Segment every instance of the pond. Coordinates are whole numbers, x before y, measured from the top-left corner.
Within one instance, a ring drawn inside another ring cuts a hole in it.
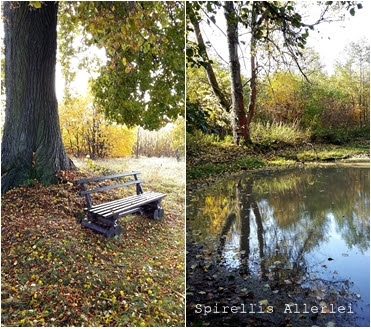
[[[245,308],[260,307],[260,312],[246,312],[251,317],[244,323],[252,325],[350,325],[369,326],[370,320],[370,257],[369,253],[370,233],[369,211],[370,207],[370,185],[369,168],[355,167],[311,167],[278,171],[267,171],[236,178],[230,178],[201,190],[187,192],[187,325],[222,325],[241,324]]]

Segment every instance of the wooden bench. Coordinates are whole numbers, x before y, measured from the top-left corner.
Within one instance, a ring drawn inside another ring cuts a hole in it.
[[[118,222],[118,218],[127,215],[137,213],[145,213],[151,218],[156,220],[164,217],[164,211],[161,205],[162,198],[166,197],[166,194],[155,192],[144,192],[141,185],[144,181],[138,178],[139,171],[134,171],[123,173],[105,176],[82,179],[77,181],[81,188],[80,196],[85,196],[87,207],[85,209],[87,217],[82,220],[82,225],[101,233],[110,238],[122,233],[122,228]],[[91,194],[136,184],[136,195],[133,195],[119,199],[95,205],[92,203]],[[112,182],[112,180],[119,180],[124,181],[117,184],[96,187],[89,190],[87,188],[87,184],[95,182]]]

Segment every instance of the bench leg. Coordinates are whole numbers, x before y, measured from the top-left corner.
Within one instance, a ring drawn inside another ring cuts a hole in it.
[[[117,236],[121,234],[123,230],[121,226],[119,225],[115,226],[110,227],[104,235],[108,238],[114,238],[112,237]]]
[[[152,219],[157,220],[158,220],[164,217],[164,210],[160,205],[158,208],[154,210]]]
[[[121,226],[119,224],[117,218],[113,218],[110,220],[105,220],[104,224],[100,222],[99,218],[93,218],[92,216],[88,216],[88,220],[86,217],[82,222],[82,226],[89,228],[104,235],[104,236],[108,238],[112,238],[117,235],[121,234],[123,230]]]
[[[164,210],[161,205],[161,201],[157,201],[147,206],[145,212],[146,213],[148,217],[154,220],[158,220],[164,217]]]

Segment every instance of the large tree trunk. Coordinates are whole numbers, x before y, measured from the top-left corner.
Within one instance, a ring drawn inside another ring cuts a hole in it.
[[[58,108],[55,91],[55,75],[57,36],[56,30],[57,22],[57,2],[45,2],[39,10],[31,7],[28,2],[4,2],[5,30],[5,77],[6,97],[5,120],[2,148],[2,193],[13,187],[20,185],[32,179],[36,179],[44,184],[50,184],[56,182],[56,171],[70,169],[74,166],[67,156],[62,143],[58,115]]]
[[[231,87],[233,117],[232,121],[233,129],[233,137],[235,145],[240,143],[247,144],[251,143],[249,132],[247,125],[247,119],[244,104],[243,86],[241,78],[240,65],[238,54],[238,21],[234,6],[233,1],[225,1],[224,10],[225,8],[225,15],[227,26],[227,39],[230,63]]]

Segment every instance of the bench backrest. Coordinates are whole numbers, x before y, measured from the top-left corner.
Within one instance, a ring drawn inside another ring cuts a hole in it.
[[[105,176],[96,177],[83,179],[78,180],[76,183],[80,185],[81,189],[80,195],[85,196],[88,208],[92,208],[92,202],[90,194],[122,187],[131,185],[136,184],[136,192],[138,195],[144,193],[141,184],[145,180],[138,179],[137,175],[141,173],[140,171],[131,171],[133,172],[128,172],[117,174]],[[133,179],[129,181],[123,183],[105,186],[92,189],[88,190],[86,186],[88,183],[102,181],[107,180],[111,180],[126,177],[128,176],[133,176]]]

